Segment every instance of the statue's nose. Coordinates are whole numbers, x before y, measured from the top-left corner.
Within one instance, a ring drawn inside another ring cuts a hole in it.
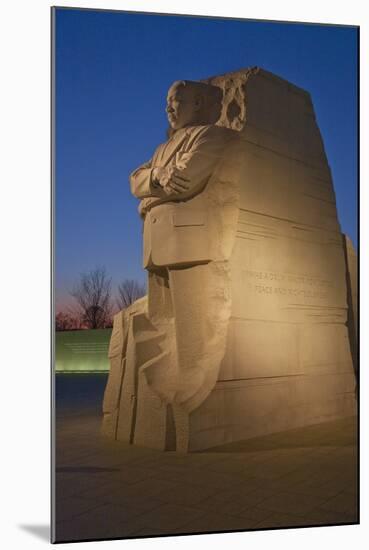
[[[173,107],[169,105],[167,105],[166,110],[166,112],[170,113],[174,111]]]

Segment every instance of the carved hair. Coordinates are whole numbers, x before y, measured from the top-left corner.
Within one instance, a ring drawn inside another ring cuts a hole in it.
[[[199,124],[215,124],[219,118],[221,113],[223,96],[223,92],[220,87],[196,81],[184,80],[178,80],[171,85],[170,89],[176,86],[190,87],[194,89],[195,93],[199,94],[202,100],[203,105],[201,111]]]
[[[221,103],[223,98],[223,93],[222,89],[217,86],[211,85],[196,81],[184,80],[180,80],[174,82],[171,87],[177,86],[192,87],[196,92],[200,94],[202,98],[208,106]]]

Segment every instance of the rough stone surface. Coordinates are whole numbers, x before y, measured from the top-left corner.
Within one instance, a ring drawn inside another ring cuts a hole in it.
[[[330,170],[309,93],[257,67],[207,79],[206,83],[224,91],[217,124],[206,128],[205,140],[198,139],[204,127],[194,126],[177,131],[172,139],[158,148],[151,160],[134,172],[131,178],[132,191],[142,200],[140,210],[144,218],[144,264],[149,273],[148,296],[115,317],[110,352],[111,370],[104,402],[104,432],[118,439],[144,446],[178,451],[197,450],[300,426],[317,423],[355,414],[356,320],[356,259],[351,243],[341,234]],[[157,193],[152,186],[152,169],[162,165],[175,167],[192,182],[190,190],[174,197]]]
[[[343,235],[343,238],[346,266],[347,301],[348,305],[347,322],[350,344],[352,358],[356,376],[357,378],[358,370],[358,314],[357,310],[358,298],[358,283],[357,262],[357,258],[355,250],[350,239],[347,235]]]

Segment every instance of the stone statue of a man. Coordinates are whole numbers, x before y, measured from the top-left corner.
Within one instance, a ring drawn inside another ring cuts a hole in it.
[[[144,220],[143,239],[143,264],[148,272],[148,294],[146,310],[126,321],[133,326],[127,349],[134,347],[134,352],[127,351],[125,371],[135,371],[135,389],[129,390],[134,400],[130,441],[138,444],[183,450],[187,450],[189,413],[203,402],[215,385],[225,348],[226,333],[229,316],[228,275],[222,236],[222,197],[228,196],[231,188],[228,181],[227,190],[214,190],[214,175],[220,166],[224,151],[233,141],[237,132],[212,124],[219,116],[222,94],[219,88],[197,82],[177,81],[170,87],[167,98],[167,110],[171,137],[157,148],[151,160],[136,169],[130,176],[131,191],[140,201],[139,211]],[[172,436],[168,435],[170,425],[174,426]]]
[[[144,218],[144,267],[149,271],[149,316],[153,318],[163,315],[174,319],[173,348],[169,354],[153,364],[147,372],[152,388],[165,400],[174,406],[174,418],[187,413],[203,401],[215,384],[219,366],[210,357],[212,351],[209,346],[217,331],[216,325],[219,313],[209,305],[217,301],[216,295],[224,293],[224,281],[221,267],[217,266],[218,270],[210,264],[215,260],[218,236],[209,223],[211,205],[204,191],[222,156],[223,151],[233,136],[233,132],[225,128],[203,123],[209,115],[209,89],[208,85],[186,81],[174,82],[169,90],[166,109],[173,136],[157,148],[151,160],[133,172],[130,179],[132,193],[141,200],[140,211]],[[215,88],[214,96],[221,91]]]

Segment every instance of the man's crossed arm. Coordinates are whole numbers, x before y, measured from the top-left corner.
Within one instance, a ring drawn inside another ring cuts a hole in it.
[[[168,195],[182,193],[186,191],[190,188],[190,183],[188,178],[184,177],[183,173],[178,167],[174,165],[163,167],[157,167],[153,169],[152,174],[152,178],[153,186],[157,188],[161,188],[167,196]]]
[[[140,167],[131,174],[130,180],[132,193],[140,199],[145,199],[143,203],[156,204],[170,200],[178,200],[191,197],[202,191],[220,158],[226,143],[230,140],[230,135],[225,129],[214,126],[205,126],[199,131],[189,148],[188,152],[180,152],[176,155],[174,164],[164,166],[152,167],[151,161]]]

